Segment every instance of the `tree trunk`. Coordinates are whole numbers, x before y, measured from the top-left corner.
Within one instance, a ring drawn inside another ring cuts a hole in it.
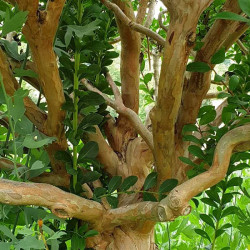
[[[87,247],[92,248],[96,250],[117,250],[121,249],[126,250],[150,250],[157,249],[157,247],[155,243],[154,242],[154,232],[153,227],[154,226],[150,225],[150,231],[143,232],[142,230],[138,231],[133,228],[133,226],[122,227],[118,227],[113,230],[114,231],[104,233],[100,236],[92,237],[93,238],[88,238],[87,243]]]

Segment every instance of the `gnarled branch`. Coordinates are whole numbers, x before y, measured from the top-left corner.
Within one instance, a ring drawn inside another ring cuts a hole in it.
[[[70,193],[65,192],[49,184],[17,182],[3,179],[0,179],[0,202],[5,204],[16,205],[30,205],[41,206],[49,208],[55,215],[61,218],[77,218],[94,224],[100,221],[102,217],[104,209],[103,209],[102,205],[97,202],[88,200],[75,195]]]
[[[142,202],[126,206],[111,210],[104,214],[103,226],[108,227],[113,227],[126,224],[134,223],[145,220],[158,221],[173,221],[177,216],[186,215],[191,212],[191,208],[189,202],[195,195],[213,186],[223,179],[227,172],[232,152],[241,145],[245,144],[244,150],[250,150],[250,124],[240,127],[238,127],[226,133],[221,139],[216,147],[212,167],[207,171],[189,180],[178,186],[169,193],[169,195],[160,202]]]

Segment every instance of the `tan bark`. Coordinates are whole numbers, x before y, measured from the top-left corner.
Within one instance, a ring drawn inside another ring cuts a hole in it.
[[[20,87],[11,70],[6,56],[4,52],[0,48],[0,70],[3,80],[4,85],[6,92],[9,96],[13,96],[15,91]],[[43,111],[39,109],[36,105],[29,97],[25,97],[24,99],[24,103],[26,110],[25,114],[36,127],[42,132],[44,132],[44,125],[47,118],[47,116]]]
[[[181,132],[184,125],[187,124],[194,123],[197,117],[198,113],[201,103],[209,89],[210,85],[211,71],[206,73],[192,73],[190,79],[185,83],[183,92],[184,91],[182,99],[182,105],[179,112],[177,124],[176,126],[178,139],[181,140]],[[195,61],[205,62],[209,64],[212,69],[215,66],[210,64],[210,61],[212,57],[215,53],[217,51],[228,43],[227,40],[235,31],[239,27],[240,23],[238,22],[227,20],[216,20],[215,22],[203,40],[204,44],[200,51],[197,54]],[[241,11],[236,0],[228,0],[223,8],[223,11],[228,11],[240,14]],[[226,46],[228,50],[229,47]]]
[[[137,14],[136,18],[136,22],[140,24],[143,24],[144,19],[146,14],[146,12],[148,5],[149,0],[140,0],[139,5],[138,13]]]
[[[55,215],[61,218],[70,218],[74,217],[94,224],[100,219],[103,213],[103,208],[99,203],[82,198],[73,194],[68,193],[61,190],[51,185],[47,184],[24,183],[0,179],[0,199],[1,203],[7,204],[18,205],[31,205],[48,207]]]
[[[195,42],[195,31],[198,20],[202,12],[212,1],[192,2],[194,1],[183,1],[176,3],[169,1],[164,2],[170,13],[170,22],[164,52],[158,90],[158,97],[155,108],[151,112],[151,117],[153,129],[154,144],[156,165],[159,176],[159,183],[172,176],[171,167],[175,165],[175,124],[181,103],[183,78],[189,54]]]

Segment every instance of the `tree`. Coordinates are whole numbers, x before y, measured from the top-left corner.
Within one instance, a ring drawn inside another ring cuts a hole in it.
[[[8,0],[1,3],[3,25],[0,55],[0,66],[2,91],[1,98],[3,112],[1,122],[8,130],[2,150],[0,165],[3,172],[0,184],[0,203],[18,206],[35,206],[48,208],[55,216],[68,220],[67,232],[44,239],[42,220],[38,224],[45,246],[56,244],[53,240],[65,235],[61,247],[65,249],[65,241],[71,238],[72,249],[84,248],[86,239],[86,246],[95,249],[155,249],[153,229],[156,222],[171,221],[180,216],[187,215],[191,212],[190,200],[207,189],[216,194],[219,187],[223,188],[223,178],[233,172],[236,164],[249,157],[236,152],[247,152],[250,148],[249,99],[249,60],[247,38],[249,8],[246,0],[214,1],[210,0],[162,1],[166,9],[159,13],[159,23],[153,17],[156,2],[144,0],[132,2],[118,1],[68,1]],[[155,102],[146,127],[139,115],[139,92],[140,81],[144,82],[140,87],[147,102]],[[118,55],[111,45],[121,41],[120,83],[113,80],[107,68]],[[155,87],[151,88],[149,83],[153,74],[143,74],[146,60],[151,64],[150,56],[153,55]],[[214,68],[218,64],[224,62],[226,57],[231,59],[230,73],[219,75]],[[37,104],[32,100],[23,86],[24,81],[40,92]],[[202,105],[203,99],[215,97],[225,99],[217,109],[212,105]],[[207,94],[212,82],[221,86],[218,93]],[[7,243],[22,248],[22,244],[14,238]],[[18,53],[18,41],[23,49],[27,44],[26,53]],[[116,111],[118,117],[114,118],[107,106]],[[214,249],[219,227],[216,223],[217,234],[211,244]],[[210,239],[203,230],[196,233]],[[211,221],[203,216],[203,221],[211,225]],[[29,234],[25,240],[31,244],[31,239]],[[218,198],[222,208],[224,202]],[[215,76],[211,82],[212,72]]]

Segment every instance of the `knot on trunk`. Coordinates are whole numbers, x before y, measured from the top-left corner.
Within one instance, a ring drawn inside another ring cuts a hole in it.
[[[176,218],[183,215],[188,215],[191,211],[191,206],[186,202],[179,196],[178,190],[173,190],[166,198],[161,201],[158,207],[158,216],[160,221],[172,221]]]
[[[59,205],[58,207],[58,205],[54,207],[53,206],[51,210],[52,212],[53,213],[60,218],[64,218],[65,219],[71,217],[67,211],[66,210],[65,206]]]

